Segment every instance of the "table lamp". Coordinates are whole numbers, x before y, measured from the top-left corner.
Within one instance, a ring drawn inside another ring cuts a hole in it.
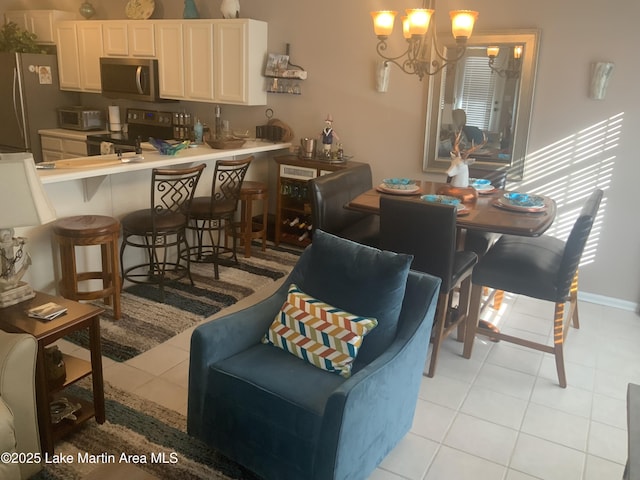
[[[29,284],[21,280],[32,261],[24,248],[27,238],[14,236],[14,228],[41,225],[55,220],[56,213],[45,192],[36,170],[32,153],[0,154],[0,309],[34,297],[35,293]]]

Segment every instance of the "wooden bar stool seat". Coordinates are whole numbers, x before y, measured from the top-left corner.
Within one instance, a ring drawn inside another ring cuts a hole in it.
[[[266,247],[268,212],[268,185],[262,182],[252,181],[243,181],[240,193],[241,213],[238,235],[244,247],[244,256],[248,259],[251,255],[251,243],[253,238],[260,238],[262,241],[262,251],[265,251]],[[253,220],[252,205],[255,200],[262,200],[262,224],[254,223]]]
[[[63,297],[74,300],[93,300],[103,298],[105,304],[113,306],[113,314],[115,319],[119,319],[121,315],[120,290],[121,284],[119,270],[118,242],[120,230],[120,222],[116,219],[108,216],[94,215],[82,215],[58,219],[53,225],[54,238],[60,248],[61,279],[59,286],[60,293]],[[100,246],[102,271],[94,271],[78,272],[78,264],[76,254],[76,247],[87,247],[90,246]],[[102,288],[95,290],[80,289],[80,283],[90,280],[102,280]]]

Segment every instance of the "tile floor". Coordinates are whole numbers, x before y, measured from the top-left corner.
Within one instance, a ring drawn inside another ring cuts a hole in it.
[[[580,302],[580,330],[571,329],[565,349],[568,388],[558,387],[553,356],[503,342],[496,343],[476,338],[472,359],[466,360],[461,355],[463,345],[450,338],[444,343],[434,379],[424,377],[412,430],[386,458],[369,480],[442,480],[446,479],[503,480],[594,480],[621,479],[627,454],[626,425],[626,387],[628,382],[640,383],[640,318],[633,312]],[[105,381],[186,414],[189,343],[191,331],[187,331],[164,344],[123,364],[104,359]],[[505,331],[511,330],[538,339],[549,339],[551,334],[552,304],[521,297],[507,297],[500,312],[488,311],[488,318]],[[271,292],[269,288],[230,307],[240,308]],[[87,354],[62,340],[62,349],[77,355]]]

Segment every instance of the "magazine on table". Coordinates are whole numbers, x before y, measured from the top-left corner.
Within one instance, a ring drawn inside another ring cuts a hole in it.
[[[67,308],[54,302],[48,302],[46,303],[32,308],[27,311],[28,316],[39,319],[44,320],[52,320],[63,314],[67,313]]]

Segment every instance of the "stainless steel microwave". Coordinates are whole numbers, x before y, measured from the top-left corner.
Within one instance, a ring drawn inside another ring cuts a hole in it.
[[[100,57],[101,88],[103,96],[115,99],[126,99],[153,102],[162,101],[159,96],[159,86],[158,63],[155,59],[120,58]]]
[[[99,109],[80,106],[73,106],[69,107],[61,107],[57,109],[58,117],[58,126],[61,128],[85,131],[96,130],[100,130],[105,128],[105,121],[103,111]]]

